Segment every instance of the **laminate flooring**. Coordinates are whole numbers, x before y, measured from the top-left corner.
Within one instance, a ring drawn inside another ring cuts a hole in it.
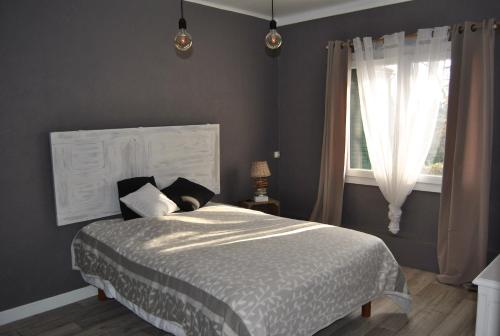
[[[447,286],[436,281],[435,274],[411,268],[403,267],[413,299],[412,310],[408,316],[400,311],[397,305],[384,296],[372,302],[372,315],[369,319],[361,317],[361,308],[318,332],[313,336],[330,336],[349,335],[370,336],[385,335],[389,336],[424,335],[455,336],[474,335],[477,294],[460,287]],[[90,298],[0,327],[0,336],[142,336],[169,335],[144,321],[114,300],[100,301],[95,298]]]

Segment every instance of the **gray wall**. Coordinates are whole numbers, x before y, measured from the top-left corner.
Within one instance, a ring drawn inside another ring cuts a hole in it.
[[[221,123],[221,200],[231,202],[248,198],[253,193],[249,177],[250,161],[258,159],[269,159],[274,178],[278,175],[276,160],[272,162],[271,153],[278,145],[277,129],[275,60],[266,54],[263,41],[268,25],[264,20],[186,3],[188,27],[194,38],[194,48],[190,57],[180,57],[174,50],[172,41],[177,28],[179,2],[171,0],[62,0],[38,1],[0,0],[0,150],[2,161],[0,173],[1,196],[0,209],[0,311],[85,286],[79,274],[70,268],[70,242],[82,224],[56,227],[49,145],[49,131],[214,123]],[[276,193],[276,179],[271,182]]]
[[[323,125],[324,89],[326,62],[325,46],[328,40],[343,40],[359,36],[377,36],[399,31],[415,32],[418,28],[438,26],[493,17],[500,18],[500,0],[415,0],[411,2],[285,26],[280,29],[285,41],[279,60],[279,139],[281,152],[280,167],[280,192],[282,204],[282,213],[287,217],[308,218],[316,197],[319,169]],[[387,232],[387,204],[377,187],[347,184],[345,188],[343,222],[345,226],[377,235],[386,241],[400,263],[433,271],[437,270],[436,252],[437,219],[439,208],[439,194],[422,192],[412,192],[404,206],[400,234],[393,236]],[[500,252],[500,169],[500,51],[496,52],[496,84],[495,130],[490,233],[490,257]],[[497,32],[497,46],[500,46],[500,40]]]
[[[55,220],[48,133],[52,131],[209,123],[221,123],[221,200],[231,202],[247,198],[252,190],[248,175],[250,161],[267,158],[273,171],[271,194],[281,195],[284,215],[307,219],[316,196],[322,132],[326,41],[368,34],[376,36],[401,30],[414,31],[420,27],[439,25],[500,15],[500,1],[417,0],[413,2],[282,27],[285,43],[279,59],[267,56],[262,41],[269,24],[263,20],[186,3],[186,18],[195,43],[190,57],[179,56],[171,45],[178,21],[178,2],[173,0],[0,0],[0,152],[2,156],[0,218],[0,311],[84,286],[78,273],[70,270],[70,242],[82,223],[57,228]],[[345,192],[344,222],[347,226],[376,234],[384,238],[402,264],[436,270],[435,241],[439,195],[415,191],[406,202],[401,234],[395,238],[386,233],[386,204],[376,187],[348,185]],[[499,177],[497,172],[493,178],[491,251],[499,251]],[[496,136],[494,171],[499,168],[500,138]],[[279,143],[282,157],[278,164],[270,156]],[[497,82],[500,77],[500,65],[496,70]],[[230,34],[228,38],[222,38],[227,30]],[[496,118],[497,131],[500,118]]]

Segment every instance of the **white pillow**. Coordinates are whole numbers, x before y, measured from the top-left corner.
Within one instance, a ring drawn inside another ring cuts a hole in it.
[[[164,216],[179,210],[176,204],[150,183],[149,182],[136,191],[120,198],[120,200],[128,206],[132,210],[143,217],[147,218],[150,217],[157,217]]]

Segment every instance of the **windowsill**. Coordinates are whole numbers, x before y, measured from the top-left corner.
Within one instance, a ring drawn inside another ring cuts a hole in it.
[[[346,183],[366,185],[377,186],[376,181],[371,170],[357,169],[349,169],[346,173],[346,177],[345,181]],[[441,193],[442,177],[433,175],[420,175],[420,176],[413,190],[423,191],[428,192]]]

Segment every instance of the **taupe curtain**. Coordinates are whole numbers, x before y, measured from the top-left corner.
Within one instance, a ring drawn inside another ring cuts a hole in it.
[[[341,225],[346,157],[346,113],[348,105],[348,88],[350,68],[351,49],[342,41],[328,42],[328,54],[326,82],[324,126],[319,186],[317,199],[310,220],[335,225]]]
[[[486,265],[488,234],[492,145],[494,53],[494,37],[493,20],[485,21],[475,26],[471,22],[466,22],[463,32],[459,32],[459,26],[453,27],[452,36],[451,77],[450,81],[447,126],[444,167],[438,230],[438,242],[437,249],[440,272],[437,280],[450,284],[459,284],[472,281]]]

